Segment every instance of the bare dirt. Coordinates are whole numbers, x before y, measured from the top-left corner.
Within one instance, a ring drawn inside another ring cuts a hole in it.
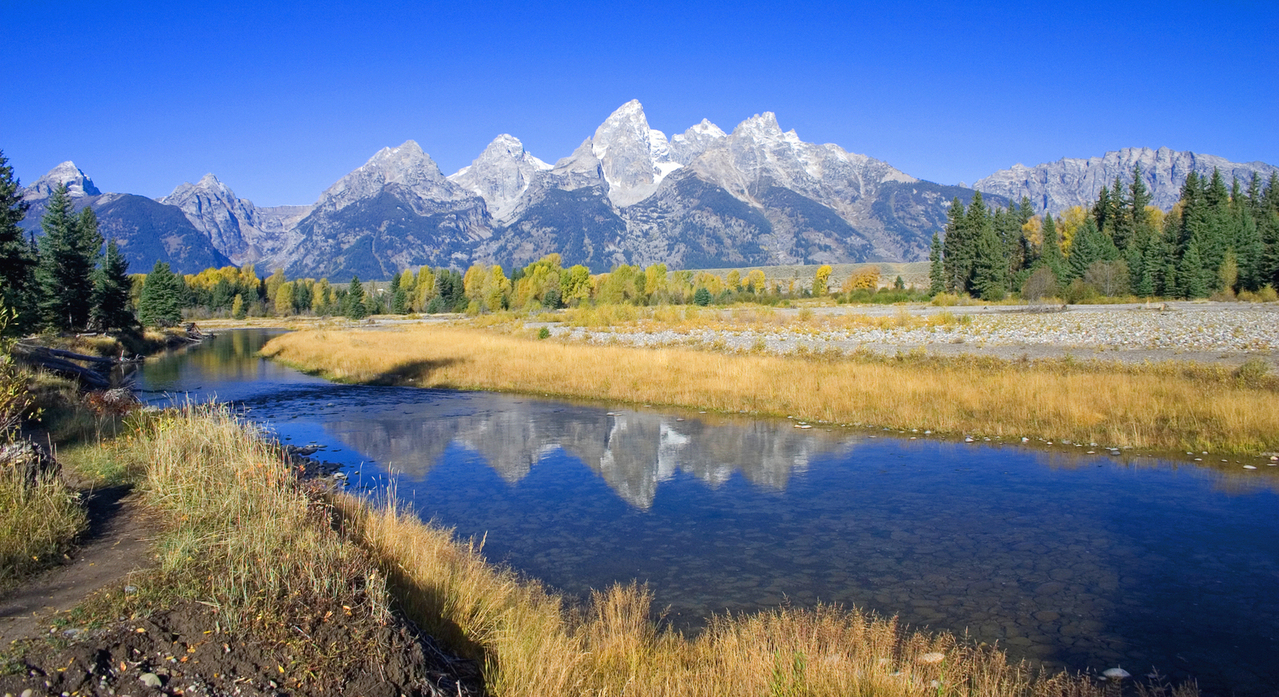
[[[257,696],[347,694],[374,697],[432,696],[468,697],[482,694],[476,664],[452,657],[406,622],[397,621],[368,632],[366,627],[351,627],[338,614],[334,620],[293,627],[313,643],[340,652],[324,667],[299,665],[287,644],[256,639],[253,632],[229,633],[219,628],[217,610],[195,601],[140,619],[123,621],[107,630],[85,634],[67,642],[30,642],[10,675],[0,676],[0,692],[11,695],[123,695],[230,695]],[[364,638],[354,646],[350,642],[352,635]]]
[[[110,585],[119,585],[134,571],[149,566],[149,547],[156,528],[132,499],[128,486],[117,486],[86,494],[89,526],[79,546],[69,555],[65,563],[40,574],[0,597],[0,646],[6,646],[17,640],[48,634],[59,616],[68,612],[97,591]]]

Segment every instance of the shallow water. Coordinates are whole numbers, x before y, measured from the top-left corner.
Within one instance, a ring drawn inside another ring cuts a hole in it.
[[[1257,459],[1255,472],[1231,461],[1218,470],[1187,463],[1014,447],[926,440],[893,434],[688,412],[561,402],[500,394],[337,385],[255,358],[269,331],[247,330],[223,334],[200,347],[147,362],[139,377],[144,396],[161,403],[179,394],[235,401],[290,442],[326,445],[316,457],[344,464],[355,486],[374,491],[391,483],[423,516],[485,540],[485,554],[578,597],[617,581],[646,581],[674,626],[695,630],[709,613],[834,602],[867,608],[910,624],[963,633],[1049,666],[1099,671],[1119,664],[1137,676],[1155,670],[1174,678],[1196,677],[1207,694],[1271,695],[1279,684],[1279,474]]]

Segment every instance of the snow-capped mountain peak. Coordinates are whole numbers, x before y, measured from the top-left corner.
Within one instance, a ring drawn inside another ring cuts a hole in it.
[[[650,128],[640,102],[633,100],[618,108],[599,126],[591,140],[591,153],[599,160],[602,173],[609,186],[609,197],[615,205],[624,206],[638,202],[652,193],[665,176],[683,165],[672,160],[670,144],[663,132]]]
[[[28,200],[42,200],[53,194],[59,185],[66,185],[69,196],[73,198],[98,195],[102,193],[94,184],[90,178],[71,161],[65,161],[52,169],[23,191],[23,197]]]
[[[452,182],[484,199],[490,214],[497,220],[503,219],[512,212],[538,172],[550,170],[551,166],[526,151],[518,139],[508,134],[503,134],[496,137],[474,162],[447,178]]]

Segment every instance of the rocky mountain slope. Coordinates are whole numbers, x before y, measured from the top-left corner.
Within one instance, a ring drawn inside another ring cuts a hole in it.
[[[99,230],[104,238],[115,239],[133,272],[148,272],[158,260],[166,262],[177,272],[194,273],[211,266],[225,266],[232,262],[204,232],[191,223],[181,209],[146,197],[130,194],[102,193],[71,160],[59,165],[24,190],[24,199],[31,205],[21,227],[38,236],[41,232],[40,222],[49,196],[59,185],[66,184],[74,208],[77,212],[87,206],[93,208],[99,219]]]
[[[238,266],[253,263],[266,270],[284,264],[300,239],[295,231],[297,223],[311,211],[311,206],[256,207],[250,200],[238,198],[232,190],[211,173],[206,175],[195,184],[182,183],[168,196],[159,199],[160,203],[179,208],[191,223],[207,237],[212,244]]]
[[[1156,206],[1170,208],[1190,170],[1209,175],[1215,167],[1228,177],[1268,176],[1277,168],[1261,162],[1241,164],[1197,153],[1131,148],[1088,159],[1065,159],[1032,167],[1018,165],[980,180],[973,189],[919,180],[882,161],[829,144],[807,143],[767,112],[746,119],[728,133],[706,119],[671,138],[649,126],[642,104],[633,100],[616,109],[574,152],[552,164],[535,157],[511,134],[498,135],[470,165],[447,177],[415,141],[381,150],[306,206],[256,207],[210,174],[194,184],[185,183],[158,201],[125,194],[104,194],[72,163],[63,163],[24,191],[34,208],[24,225],[37,230],[43,202],[56,185],[65,182],[78,206],[92,205],[103,218],[104,234],[117,235],[135,271],[147,269],[159,258],[186,272],[221,263],[255,264],[261,274],[281,267],[294,276],[383,279],[402,269],[424,265],[464,268],[477,261],[519,267],[552,252],[561,254],[565,264],[584,264],[599,273],[619,264],[666,263],[671,269],[926,260],[932,233],[942,230],[953,198],[969,203],[978,189],[993,206],[1029,197],[1037,209],[1057,212],[1074,205],[1090,205],[1102,186],[1128,178],[1139,163]]]
[[[1191,171],[1210,177],[1214,169],[1219,170],[1228,183],[1236,177],[1245,187],[1255,171],[1264,181],[1279,168],[1262,162],[1234,163],[1220,157],[1166,148],[1126,148],[1088,159],[1067,158],[1030,167],[1018,164],[977,181],[974,186],[977,190],[1015,200],[1028,196],[1038,211],[1046,210],[1055,214],[1073,206],[1091,206],[1103,186],[1111,187],[1117,176],[1126,185],[1131,182],[1134,167],[1140,164],[1144,180],[1152,196],[1151,204],[1167,211],[1179,198],[1181,189]]]

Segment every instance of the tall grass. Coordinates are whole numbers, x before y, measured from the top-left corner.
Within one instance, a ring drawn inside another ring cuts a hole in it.
[[[915,355],[886,358],[870,355],[769,356],[728,354],[675,348],[645,349],[538,341],[473,329],[435,326],[373,331],[309,331],[278,336],[264,347],[263,353],[308,371],[344,381],[522,392],[786,416],[831,422],[1007,437],[1037,437],[1153,449],[1187,449],[1245,453],[1279,449],[1279,381],[1269,375],[1245,379],[1226,368],[1175,363],[1140,365],[1065,360],[1026,362],[976,358],[941,359]]]
[[[334,524],[331,509],[303,491],[277,447],[266,442],[256,428],[240,421],[223,406],[190,406],[153,416],[142,415],[129,424],[136,429],[100,447],[117,463],[117,469],[140,472],[141,501],[156,514],[162,530],[156,542],[157,568],[134,583],[141,588],[136,605],[127,610],[141,612],[181,599],[195,599],[218,609],[218,622],[223,629],[253,627],[271,637],[298,641],[292,625],[310,626],[321,621],[325,612],[354,612],[376,623],[387,619],[388,599],[383,575],[357,546],[345,542]],[[304,651],[331,651],[335,647],[303,646]]]
[[[354,534],[390,570],[390,586],[411,618],[485,666],[485,681],[490,694],[501,697],[535,697],[543,695],[623,696],[836,695],[966,695],[985,697],[1001,695],[1103,695],[1102,687],[1076,675],[1039,673],[1023,664],[1010,664],[1000,650],[957,640],[953,635],[903,631],[893,620],[832,606],[804,609],[784,608],[756,614],[714,617],[705,631],[693,638],[662,628],[650,619],[652,595],[640,585],[617,585],[594,594],[586,608],[573,608],[537,583],[485,562],[475,545],[457,543],[447,531],[428,525],[392,505],[380,508],[352,497],[339,501]],[[1177,695],[1196,695],[1194,687],[1181,687]]]
[[[73,539],[85,529],[87,518],[78,494],[65,485],[55,473],[41,473],[32,481],[18,468],[0,466],[0,574],[0,588],[9,585],[29,572],[47,565],[70,547]]]

